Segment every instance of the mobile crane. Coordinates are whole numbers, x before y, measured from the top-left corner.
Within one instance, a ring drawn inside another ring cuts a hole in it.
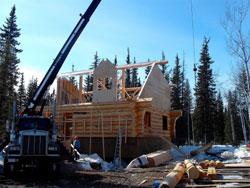
[[[39,86],[34,95],[30,100],[22,115],[16,115],[15,105],[13,105],[13,121],[11,127],[9,144],[6,147],[4,159],[4,170],[5,174],[9,174],[17,170],[26,166],[30,166],[35,167],[47,165],[56,173],[60,167],[60,148],[57,139],[57,135],[54,118],[55,118],[55,106],[52,115],[48,117],[43,115],[43,110],[46,99],[44,96],[55,79],[57,74],[74,44],[87,24],[90,18],[101,1],[102,0],[93,0],[86,11],[81,17],[79,21],[66,41],[53,62]],[[36,111],[36,106],[42,101],[41,107],[39,111]]]

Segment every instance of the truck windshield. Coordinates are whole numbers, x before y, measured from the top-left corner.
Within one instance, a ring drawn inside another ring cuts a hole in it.
[[[35,129],[44,130],[48,130],[50,126],[50,120],[48,119],[41,119],[29,118],[25,118],[23,119],[19,119],[18,125],[19,129],[20,130]]]

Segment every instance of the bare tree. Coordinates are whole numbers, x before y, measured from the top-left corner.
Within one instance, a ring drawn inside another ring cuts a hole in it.
[[[250,6],[250,0],[245,0],[247,1],[236,1],[230,4],[226,4],[226,17],[225,21],[222,22],[222,25],[227,35],[226,41],[227,45],[227,49],[230,54],[231,55],[237,58],[238,61],[244,65],[246,75],[247,83],[247,87],[242,86],[242,88],[246,88],[244,89],[244,93],[246,100],[247,105],[248,103],[249,119],[250,117],[250,80],[249,69],[248,65],[250,60],[250,34],[249,23],[246,23],[246,19]]]

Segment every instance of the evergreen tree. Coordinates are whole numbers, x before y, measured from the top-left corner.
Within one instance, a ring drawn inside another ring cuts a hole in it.
[[[117,66],[117,56],[116,54],[114,61],[114,65]]]
[[[129,68],[125,70],[125,86],[126,88],[130,88],[132,84],[131,83],[131,71]],[[128,47],[127,51],[128,53],[126,61],[126,64],[129,64],[127,65],[131,64],[130,57],[130,51]]]
[[[177,53],[176,57],[174,70],[173,68],[173,77],[171,79],[172,84],[174,84],[174,87],[172,88],[171,95],[171,103],[172,109],[177,110],[178,108],[178,110],[182,108],[181,103],[181,91],[182,77],[181,68],[179,60],[180,60]]]
[[[96,54],[94,56],[94,62],[92,62],[90,69],[94,69],[98,67],[97,66],[99,65],[100,62],[100,59],[98,55],[98,53],[96,50]]]
[[[21,73],[21,77],[19,86],[18,90],[17,101],[17,111],[21,112],[24,107],[25,107],[26,96],[26,92],[24,82],[24,73]]]
[[[232,145],[233,143],[232,131],[231,122],[230,112],[229,112],[228,108],[229,107],[225,108],[225,122],[224,137],[224,143],[226,144],[228,144]]]
[[[56,99],[55,89],[53,89],[52,93],[48,93],[46,100],[46,106],[52,106]]]
[[[179,62],[180,60],[177,53],[176,57],[174,70],[173,68],[173,78],[172,76],[171,81],[174,85],[174,86],[171,91],[171,106],[173,110],[181,110],[183,106],[182,107],[181,98],[181,87],[182,81],[181,67]],[[184,118],[183,116],[177,120],[176,123],[176,138],[175,143],[178,145],[183,145],[185,142],[186,138],[187,128],[183,122]]]
[[[38,80],[36,77],[35,79],[32,77],[29,82],[28,86],[27,87],[26,101],[26,105],[28,105],[29,102],[35,93],[38,87]]]
[[[161,64],[161,69],[163,74],[165,78],[168,82],[169,84],[170,79],[170,75],[172,70],[170,70],[172,69],[168,70],[169,66],[168,64],[163,64],[162,66]],[[164,51],[162,51],[162,59],[160,60],[165,61],[166,60]]]
[[[191,140],[195,139],[192,136],[192,120],[191,116],[192,108],[192,95],[190,86],[189,81],[187,78],[186,81],[184,83],[183,103],[183,108],[182,106],[183,112],[183,120],[184,126],[187,131],[187,134],[184,135],[188,143],[189,145],[191,141]]]
[[[77,87],[77,82],[74,76],[71,76],[69,79],[70,82],[76,87]],[[76,71],[74,69],[74,65],[72,63],[72,72]]]
[[[196,104],[194,112],[194,123],[195,141],[198,142],[208,143],[209,142],[214,141],[214,134],[212,130],[215,130],[215,115],[216,111],[215,100],[216,91],[215,88],[215,84],[211,67],[211,65],[213,62],[209,54],[209,50],[208,46],[209,40],[205,37],[203,44],[201,53],[200,62],[201,63],[198,67],[198,78],[196,88],[195,87]]]
[[[20,35],[20,30],[17,26],[16,21],[17,17],[16,16],[16,10],[15,6],[13,6],[10,13],[8,18],[6,20],[5,24],[0,29],[0,99],[1,103],[0,108],[0,125],[4,125],[6,120],[12,118],[12,104],[15,99],[16,101],[16,93],[15,88],[18,83],[18,78],[19,74],[18,69],[18,65],[20,61],[17,56],[18,52],[19,53],[23,51],[17,48],[20,44],[17,39]],[[5,129],[1,128],[0,133],[1,135]]]
[[[138,68],[133,68],[132,71],[132,80],[131,87],[139,87],[138,84],[139,86],[138,75]],[[134,56],[134,64],[136,64],[136,60]]]
[[[151,66],[147,66],[145,69],[145,79],[146,79],[151,69]],[[148,59],[148,62],[150,62],[150,59]]]
[[[93,75],[88,75],[85,79],[85,91],[93,91]],[[94,56],[94,63],[93,61],[90,67],[90,69],[94,69],[99,65],[100,61],[100,59],[97,52],[96,53]]]
[[[224,144],[225,136],[224,129],[225,131],[225,120],[224,107],[222,97],[220,91],[217,96],[216,103],[216,114],[215,125],[216,129],[214,130],[215,132],[215,142],[218,144]]]

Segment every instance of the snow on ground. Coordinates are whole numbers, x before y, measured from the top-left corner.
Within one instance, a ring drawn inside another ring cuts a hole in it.
[[[225,163],[237,163],[244,162],[245,159],[250,159],[250,151],[245,150],[246,146],[243,145],[239,147],[234,147],[230,145],[213,145],[210,149],[205,152],[202,152],[198,155],[191,158],[197,161],[206,160],[222,160],[224,164]],[[98,170],[109,171],[114,169],[114,166],[112,162],[109,163],[105,161],[99,156],[96,154],[89,155],[83,154],[81,154],[80,158],[77,162],[77,165],[83,170]],[[190,152],[197,149],[202,146],[180,146],[179,148],[189,155],[190,155]],[[174,149],[171,149],[172,152],[174,156],[174,160],[183,160],[185,159],[183,155]],[[3,154],[4,153],[0,152],[0,166],[3,166]]]
[[[199,155],[193,157],[193,159],[198,161],[205,160],[222,160],[224,164],[225,163],[239,163],[244,161],[245,159],[250,158],[250,151],[247,151],[245,150],[246,146],[244,145],[239,146],[241,147],[234,147],[230,145],[213,145],[212,148],[211,148],[205,152],[202,152],[198,154]],[[179,148],[189,155],[190,155],[191,151],[193,151],[203,146],[180,146]],[[177,160],[183,160],[184,158],[184,156],[176,150],[175,149],[171,149],[172,153],[173,151],[174,159]]]
[[[99,170],[108,171],[114,168],[112,162],[109,163],[105,161],[99,156],[95,152],[95,154],[88,155],[84,154],[81,154],[80,159],[77,161],[80,163],[78,163],[83,170],[94,170],[93,167],[94,165],[94,168]]]

